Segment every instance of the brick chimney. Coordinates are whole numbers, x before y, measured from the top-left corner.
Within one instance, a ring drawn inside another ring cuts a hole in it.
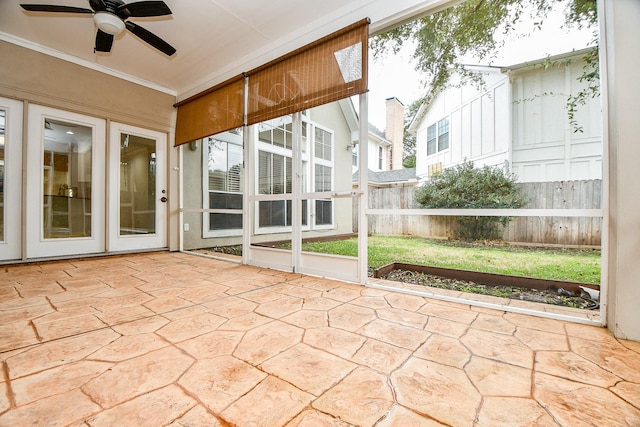
[[[392,145],[389,150],[388,160],[389,164],[389,170],[393,170],[402,169],[403,151],[404,119],[404,106],[396,97],[386,98],[386,121],[385,138],[392,142]]]

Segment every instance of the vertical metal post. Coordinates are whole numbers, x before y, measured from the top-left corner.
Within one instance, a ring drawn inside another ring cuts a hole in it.
[[[360,192],[358,207],[358,253],[359,279],[361,284],[366,284],[368,273],[368,225],[366,212],[368,208],[368,92],[359,95],[359,151],[358,162],[359,194]]]
[[[301,228],[302,222],[301,195],[302,187],[301,182],[302,176],[301,145],[302,139],[301,135],[302,131],[302,119],[300,111],[292,114],[292,182],[292,190],[293,194],[292,203],[292,223],[291,246],[292,266],[293,272],[299,271],[300,267],[302,239],[302,233]]]
[[[21,223],[21,261],[27,261],[27,220],[26,222],[28,205],[27,200],[27,188],[28,174],[29,170],[27,161],[28,157],[28,151],[27,142],[29,138],[28,127],[28,115],[29,101],[23,101],[22,120],[22,134],[21,147],[22,151],[21,156],[22,166],[21,186],[20,190],[22,195],[21,202],[21,209],[20,218],[22,218]],[[8,140],[5,140],[5,144],[7,144]]]
[[[249,86],[248,77],[244,76],[244,83],[243,122],[243,168],[242,172],[243,182],[243,187],[242,191],[243,197],[243,233],[242,264],[248,264],[250,259],[251,237],[251,231],[252,227],[251,214],[252,211],[249,200],[251,186],[254,185],[255,173],[249,173],[253,171],[250,161],[252,157],[253,146],[250,142],[249,126],[247,126],[248,106],[248,94]]]
[[[184,155],[183,151],[184,143],[178,147],[178,165],[177,169],[178,181],[178,188],[179,192],[178,197],[178,212],[179,234],[178,250],[183,253],[184,249],[184,191],[183,184],[184,186],[183,169]],[[201,149],[205,150],[204,149],[204,140],[201,144]],[[169,161],[166,163],[170,163]]]
[[[603,148],[602,173],[602,203],[601,208],[603,213],[601,231],[601,269],[600,292],[600,321],[602,326],[607,326],[608,322],[609,285],[610,239],[610,185],[611,181],[610,172],[609,106],[608,67],[608,46],[606,9],[604,0],[597,0],[597,8],[600,38],[599,47],[600,98],[602,103],[602,144]],[[615,327],[608,329],[615,333]]]

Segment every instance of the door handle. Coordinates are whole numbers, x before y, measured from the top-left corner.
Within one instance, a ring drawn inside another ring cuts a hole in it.
[[[164,196],[160,198],[160,201],[164,203],[167,202],[167,197]]]

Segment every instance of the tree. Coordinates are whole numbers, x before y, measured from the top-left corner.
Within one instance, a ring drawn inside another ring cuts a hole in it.
[[[416,156],[414,153],[413,155],[405,156],[403,160],[403,167],[406,168],[415,168],[416,166]]]
[[[409,127],[413,118],[423,102],[420,98],[411,104],[405,113],[404,120],[403,149],[403,167],[408,168],[412,168],[416,166],[416,136],[409,132]]]
[[[425,76],[425,86],[430,88],[429,94],[420,101],[427,102],[446,87],[454,73],[458,74],[466,81],[472,81],[482,86],[482,77],[466,69],[460,59],[470,55],[487,60],[494,59],[500,47],[504,46],[504,40],[501,35],[512,34],[520,21],[527,15],[532,18],[534,28],[531,31],[541,28],[544,20],[559,0],[468,0],[457,5],[403,25],[372,39],[371,46],[374,57],[380,57],[390,51],[397,53],[405,43],[415,43],[414,57],[417,61],[416,69]],[[596,0],[567,0],[565,14],[565,25],[569,27],[590,28],[593,32],[592,44],[598,47],[598,34]],[[577,94],[568,95],[567,104],[569,117],[572,122],[577,106],[586,103],[589,97],[599,96],[598,49],[595,49],[585,57],[586,66],[579,80],[586,83],[587,88]]]
[[[452,168],[446,169],[435,175],[424,185],[416,191],[415,199],[418,204],[425,208],[432,208],[453,209],[457,208],[478,209],[515,209],[524,207],[527,201],[521,194],[514,174],[509,173],[502,168],[486,166],[479,168],[474,167],[473,162],[466,161]],[[455,237],[465,240],[498,239],[504,227],[510,222],[511,217],[492,217],[463,216],[455,218],[458,226],[454,233]]]

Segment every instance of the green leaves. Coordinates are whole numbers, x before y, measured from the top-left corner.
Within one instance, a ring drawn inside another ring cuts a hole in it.
[[[526,201],[520,192],[516,182],[516,177],[501,168],[486,166],[479,168],[475,168],[472,162],[467,161],[454,167],[447,169],[436,175],[416,192],[416,202],[425,208],[436,208],[453,209],[457,208],[476,209],[496,209],[521,208],[526,205]],[[501,233],[501,227],[508,225],[509,217],[464,217],[457,217],[458,227],[455,231],[456,237],[465,240],[498,239]]]
[[[486,61],[495,58],[500,47],[504,44],[501,35],[512,34],[518,23],[526,17],[533,20],[531,31],[536,31],[541,28],[547,16],[559,0],[468,0],[457,5],[403,25],[373,38],[369,43],[374,57],[379,58],[390,52],[396,53],[406,43],[415,44],[416,69],[424,75],[423,83],[428,90],[425,101],[428,102],[448,85],[453,74],[458,73],[464,80],[473,82],[481,88],[483,82],[477,75],[464,68],[461,58],[471,54]],[[594,32],[593,45],[598,46],[598,33],[596,0],[568,0],[565,12],[565,25],[569,27],[592,28]],[[595,58],[589,58],[595,66],[585,70],[581,78],[587,82],[588,89],[578,94],[569,96],[568,103],[569,118],[573,120],[576,106],[584,103],[589,96],[599,95],[599,77],[597,63],[597,48]]]

